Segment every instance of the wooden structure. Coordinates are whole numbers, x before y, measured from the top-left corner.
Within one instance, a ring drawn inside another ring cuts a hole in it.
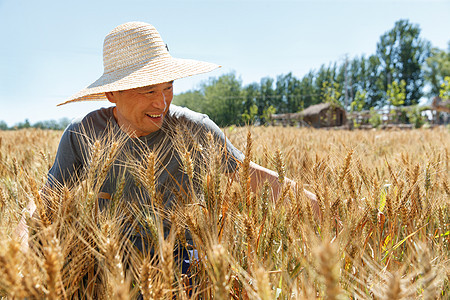
[[[439,112],[441,112],[450,113],[450,99],[443,99],[439,97],[435,97],[432,102],[431,108],[436,111]]]
[[[439,97],[435,97],[432,102],[431,106],[431,110],[433,115],[433,124],[448,124],[450,120],[450,99],[443,99]]]
[[[321,103],[319,104],[310,106],[304,110],[297,113],[275,114],[271,115],[271,124],[275,126],[277,125],[288,126],[311,126],[315,128],[332,127],[343,126],[347,124],[347,119],[345,110],[340,106],[329,103]]]

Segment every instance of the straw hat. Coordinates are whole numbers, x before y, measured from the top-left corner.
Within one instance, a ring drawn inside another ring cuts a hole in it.
[[[154,26],[141,22],[130,22],[118,26],[109,33],[104,40],[103,55],[104,73],[100,78],[86,88],[77,93],[64,102],[57,106],[72,102],[98,100],[106,100],[105,92],[124,90],[162,83],[198,74],[209,72],[219,67],[218,65],[211,63],[193,60],[173,58],[169,53],[168,49]]]

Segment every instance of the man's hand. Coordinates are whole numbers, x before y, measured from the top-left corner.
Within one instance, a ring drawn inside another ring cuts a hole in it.
[[[251,187],[254,192],[263,185],[265,181],[269,182],[272,189],[272,194],[274,199],[277,199],[282,188],[282,184],[279,182],[279,178],[277,173],[271,170],[258,165],[257,163],[250,162],[250,169]],[[310,201],[311,208],[316,219],[321,219],[321,214],[320,207],[317,201],[317,197],[312,193],[304,189],[302,190],[306,195]],[[296,185],[295,181],[285,177],[284,182],[288,184],[296,191]]]
[[[22,252],[27,252],[29,248],[28,240],[29,234],[29,229],[27,223],[27,219],[32,216],[36,209],[36,205],[32,199],[31,198],[26,208],[22,210],[22,215],[20,220],[16,228],[15,228],[14,232],[17,238],[17,240],[20,244],[20,248]]]

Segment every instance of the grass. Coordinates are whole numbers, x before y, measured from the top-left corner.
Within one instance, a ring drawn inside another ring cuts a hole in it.
[[[34,130],[0,132],[0,271],[0,296],[8,298],[54,298],[132,299],[142,295],[144,299],[176,298],[183,299],[312,299],[448,299],[450,286],[450,254],[449,167],[450,133],[444,129],[400,131],[333,131],[271,127],[225,128],[226,134],[234,144],[256,163],[274,170],[297,182],[297,191],[284,186],[277,200],[272,198],[267,183],[254,192],[248,186],[248,161],[244,161],[234,179],[226,175],[220,157],[220,147],[206,138],[200,141],[196,135],[182,134],[176,137],[178,150],[190,182],[200,181],[202,191],[187,190],[177,195],[179,205],[169,210],[162,205],[163,200],[155,190],[155,179],[158,175],[158,152],[147,151],[144,161],[126,161],[153,200],[144,209],[123,203],[120,180],[110,206],[102,211],[96,210],[98,186],[121,146],[120,140],[115,144],[93,143],[91,156],[92,162],[83,179],[70,189],[63,187],[41,198],[39,191],[46,181],[46,173],[53,162],[61,132]],[[14,231],[30,198],[36,202],[39,218],[28,216],[31,248],[22,253]],[[174,257],[177,249],[187,246],[185,231],[190,232],[198,256],[193,257],[189,275],[182,274],[180,262]],[[149,232],[149,242],[155,253],[137,251],[127,237],[130,223]],[[322,218],[315,218],[310,203],[300,187],[306,188],[317,195]],[[170,223],[170,235],[163,235],[163,219]],[[200,169],[194,163],[200,154]]]

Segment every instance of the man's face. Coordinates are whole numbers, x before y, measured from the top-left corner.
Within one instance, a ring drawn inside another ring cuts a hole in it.
[[[160,129],[163,123],[163,120],[168,111],[171,102],[173,98],[173,82],[168,82],[150,86],[128,90],[105,93],[109,101],[116,104],[114,115],[120,127],[128,133],[137,137],[147,135]]]

